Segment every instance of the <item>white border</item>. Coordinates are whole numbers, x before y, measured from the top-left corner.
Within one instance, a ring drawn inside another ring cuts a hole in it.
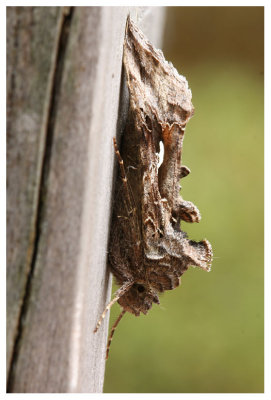
[[[0,196],[1,213],[0,232],[1,271],[0,286],[1,313],[0,336],[0,352],[1,356],[0,365],[0,388],[5,390],[6,382],[6,345],[6,286],[6,262],[6,229],[5,231],[6,223],[6,198],[5,194],[6,182],[6,133],[5,135],[6,129],[6,53],[5,49],[6,45],[6,12],[5,7],[0,6],[0,48],[1,52],[0,69],[0,89],[1,99],[0,108],[1,112],[0,121],[0,165],[0,185],[1,189]]]
[[[26,394],[28,398],[35,397],[66,398],[83,398],[94,399],[102,397],[105,399],[143,399],[156,400],[168,398],[175,399],[228,399],[239,400],[244,399],[246,400],[271,399],[271,383],[270,378],[271,374],[270,361],[270,339],[271,335],[270,322],[270,275],[270,256],[268,252],[268,247],[270,247],[270,234],[271,214],[270,209],[271,197],[270,168],[271,158],[268,152],[271,150],[270,141],[270,110],[271,108],[270,99],[271,87],[270,82],[271,61],[270,63],[271,49],[271,45],[270,41],[271,35],[271,6],[264,2],[249,1],[245,2],[227,1],[227,4],[216,1],[210,1],[206,3],[191,0],[188,4],[183,2],[173,1],[167,2],[166,6],[261,6],[265,6],[265,122],[265,163],[265,394],[226,394],[191,393],[185,394],[172,393],[166,394],[75,394]],[[6,118],[5,114],[6,106],[6,71],[6,54],[5,50],[6,36],[6,6],[51,6],[69,6],[71,2],[57,1],[34,1],[5,1],[0,6],[0,38],[1,60],[0,64],[1,88],[1,115],[0,122],[1,126],[0,145],[1,156],[0,161],[1,195],[0,199],[1,203],[1,216],[0,241],[2,260],[1,267],[3,274],[0,281],[1,286],[0,291],[1,307],[0,352],[1,356],[0,371],[0,389],[1,397],[11,396],[14,399],[18,399],[26,395],[24,394],[5,394],[6,386],[5,372],[6,368],[5,363],[5,334],[6,330],[5,319],[6,312],[5,279],[5,257],[6,251],[5,219],[6,201],[4,189],[6,185],[5,164],[6,166],[6,143],[5,139],[6,125]],[[127,6],[129,2],[97,1],[81,1],[76,2],[76,6]],[[163,2],[145,1],[136,1],[136,6],[165,6]]]
[[[265,297],[264,295],[265,303],[265,382],[265,394],[267,398],[271,398],[271,361],[270,354],[271,356],[270,342],[271,332],[270,303],[270,292],[271,294],[270,285],[271,280],[270,267],[270,252],[267,251],[270,247],[270,235],[271,213],[270,209],[271,193],[270,171],[271,169],[271,159],[269,153],[271,149],[270,130],[271,127],[270,122],[270,113],[271,101],[270,103],[271,85],[270,75],[271,67],[271,53],[270,48],[271,28],[270,24],[271,20],[271,8],[270,4],[265,6],[265,120],[265,168]]]
[[[214,0],[206,2],[200,1],[194,1],[192,0],[188,2],[180,1],[167,1],[166,3],[161,1],[147,0],[139,0],[132,4],[127,1],[118,1],[102,0],[98,1],[88,0],[79,0],[75,2],[66,1],[62,0],[55,1],[37,1],[29,0],[23,2],[19,0],[15,1],[10,0],[8,1],[4,1],[4,6],[76,6],[118,6],[140,6],[138,7],[145,6],[206,6],[265,6],[266,1],[262,1],[257,3],[256,1],[239,1],[239,2],[231,0],[224,2],[216,1]]]

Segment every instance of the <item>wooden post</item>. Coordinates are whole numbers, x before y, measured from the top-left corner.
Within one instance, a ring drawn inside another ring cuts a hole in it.
[[[108,233],[110,218],[114,157],[112,137],[117,135],[125,120],[126,95],[120,97],[123,43],[127,14],[133,19],[157,46],[161,45],[164,9],[156,7],[8,7],[7,12],[7,237],[7,375],[9,392],[101,392],[103,386],[108,320],[108,314],[97,334],[93,334],[94,327],[106,303],[110,299],[111,281],[106,266]]]

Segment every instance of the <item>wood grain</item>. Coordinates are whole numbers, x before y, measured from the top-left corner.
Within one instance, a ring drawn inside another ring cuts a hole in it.
[[[7,12],[8,64],[8,114],[7,147],[8,168],[7,211],[8,222],[7,241],[7,282],[8,392],[101,392],[103,385],[108,318],[97,334],[92,333],[99,316],[110,296],[111,281],[106,268],[108,235],[114,160],[112,141],[125,118],[125,104],[120,107],[122,56],[126,19],[129,11],[156,41],[161,36],[163,8],[99,7],[58,8],[54,7],[10,7]],[[123,95],[121,103],[128,102]]]

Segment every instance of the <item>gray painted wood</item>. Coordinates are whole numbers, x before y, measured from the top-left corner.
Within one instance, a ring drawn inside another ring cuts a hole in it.
[[[7,146],[8,166],[7,212],[8,218],[7,243],[7,309],[9,392],[101,392],[103,385],[106,345],[109,313],[97,334],[92,334],[96,322],[110,296],[111,280],[106,267],[108,230],[110,222],[111,194],[115,161],[112,142],[125,120],[125,106],[128,97],[123,95],[119,104],[122,64],[122,50],[126,19],[128,12],[156,45],[160,45],[163,22],[163,8],[114,7],[42,8],[9,8],[7,17],[8,37],[8,120]]]

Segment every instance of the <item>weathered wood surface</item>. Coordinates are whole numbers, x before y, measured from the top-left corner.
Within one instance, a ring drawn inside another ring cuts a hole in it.
[[[19,317],[32,260],[35,244],[35,228],[37,215],[38,197],[47,127],[51,93],[53,84],[53,73],[56,60],[57,46],[61,25],[61,9],[53,8],[35,8],[7,7],[7,14],[7,334],[7,368],[10,365]],[[44,44],[44,37],[48,38]]]
[[[126,19],[128,12],[156,45],[160,45],[163,16],[163,8],[113,7],[62,8],[52,7],[9,7],[7,13],[7,52],[8,56],[7,97],[8,112],[7,121],[7,290],[7,358],[8,390],[14,392],[101,392],[103,384],[108,317],[95,336],[93,330],[99,316],[110,296],[111,282],[106,267],[107,245],[114,160],[112,140],[125,119],[125,115],[119,115],[119,108],[125,113],[126,96],[119,102],[121,79],[123,42]]]

